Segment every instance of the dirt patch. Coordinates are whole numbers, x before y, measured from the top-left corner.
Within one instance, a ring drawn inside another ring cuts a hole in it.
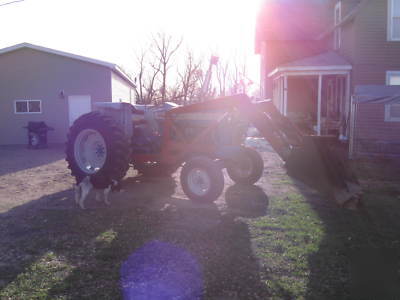
[[[63,146],[54,146],[47,149],[35,150],[26,149],[25,147],[0,147],[0,213],[4,213],[12,208],[47,195],[51,195],[64,190],[71,188],[73,183],[73,179],[69,174],[66,163],[64,160]]]

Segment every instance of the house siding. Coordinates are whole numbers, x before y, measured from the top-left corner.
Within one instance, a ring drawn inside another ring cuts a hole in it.
[[[388,0],[374,0],[370,2],[361,9],[354,22],[354,29],[356,33],[355,40],[356,45],[354,58],[353,69],[354,74],[353,79],[353,86],[358,85],[377,84],[386,85],[386,71],[391,70],[400,70],[400,41],[387,41]]]
[[[356,36],[354,28],[353,22],[351,22],[341,27],[341,47],[337,50],[339,54],[345,58],[350,64],[354,64],[356,52],[355,38]],[[332,39],[332,46],[333,44],[333,37]]]
[[[400,155],[400,122],[387,122],[384,120],[385,114],[385,107],[384,103],[358,103],[356,109],[354,134],[353,138],[354,142],[354,156],[367,155],[375,154],[376,155]]]
[[[49,132],[49,143],[60,143],[65,141],[69,126],[68,113],[68,95],[90,95],[92,102],[103,101],[111,101],[111,70],[101,66],[61,56],[25,48],[0,55],[0,144],[23,144],[27,142],[26,131],[23,127],[27,125],[28,121],[44,121],[56,130]],[[38,99],[42,101],[42,114],[14,114],[14,101],[18,99]],[[64,97],[60,96],[60,91],[64,91]]]

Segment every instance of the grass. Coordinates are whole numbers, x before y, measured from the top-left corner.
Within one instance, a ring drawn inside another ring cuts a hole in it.
[[[261,265],[260,276],[267,286],[272,299],[400,299],[399,283],[400,223],[400,185],[396,182],[375,182],[374,186],[364,187],[363,207],[356,211],[339,209],[310,195],[306,197],[299,193],[291,193],[272,199],[269,206],[269,213],[265,216],[245,222],[249,225],[255,252]]]
[[[356,274],[359,266],[365,267],[365,276],[377,279],[374,285],[366,286],[364,291],[381,299],[395,299],[400,297],[398,289],[389,284],[384,290],[378,281],[383,278],[389,283],[395,279],[389,275],[395,269],[395,277],[399,275],[398,258],[391,255],[400,253],[400,188],[396,182],[376,181],[365,187],[364,207],[357,211],[340,209],[310,193],[303,193],[294,187],[281,193],[266,195],[261,188],[255,187],[245,189],[234,185],[226,191],[227,210],[221,211],[214,205],[192,207],[182,200],[169,198],[170,206],[155,210],[152,197],[142,206],[131,200],[106,208],[84,211],[74,209],[60,210],[44,209],[39,199],[37,209],[21,207],[14,209],[13,214],[3,216],[0,226],[0,299],[117,299],[122,297],[121,284],[122,269],[131,263],[133,267],[127,270],[135,277],[141,269],[153,272],[151,278],[164,280],[189,293],[187,299],[353,299],[358,295]],[[152,187],[157,194],[163,193],[163,182],[156,182]],[[387,268],[380,269],[371,265],[371,261],[381,261]],[[285,187],[289,184],[286,179],[272,182]],[[141,281],[149,274],[145,273],[135,279]]]

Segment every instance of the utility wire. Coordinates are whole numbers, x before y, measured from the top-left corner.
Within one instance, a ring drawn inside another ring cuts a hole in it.
[[[23,0],[13,0],[15,1],[11,1],[6,3],[0,3],[0,6],[3,6],[15,3],[25,1]]]

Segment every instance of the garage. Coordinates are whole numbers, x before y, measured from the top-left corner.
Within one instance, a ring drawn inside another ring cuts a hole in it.
[[[135,103],[134,82],[115,64],[77,55],[26,43],[0,49],[0,145],[27,144],[27,132],[24,127],[30,122],[39,122],[43,121],[55,130],[49,131],[48,143],[61,143],[65,142],[68,129],[75,119],[92,110],[94,102],[122,102]]]

